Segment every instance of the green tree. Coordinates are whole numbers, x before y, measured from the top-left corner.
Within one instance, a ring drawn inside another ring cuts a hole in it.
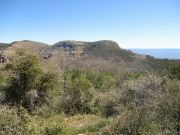
[[[163,130],[161,131],[166,131],[171,133],[176,132],[180,132],[180,88],[179,81],[174,80],[170,80],[168,86],[167,91],[163,94],[161,99],[159,101],[156,108],[156,113],[157,119],[156,117],[157,122],[161,128]]]
[[[54,89],[58,84],[56,84],[57,80],[57,75],[52,73],[45,73],[42,69],[36,56],[27,54],[23,51],[18,51],[17,53],[5,67],[5,68],[8,73],[10,77],[11,82],[8,88],[6,89],[5,90],[6,102],[9,102],[14,105],[21,105],[25,107],[30,111],[35,108],[36,105],[42,105],[43,103],[47,103],[48,97],[48,92]]]
[[[73,70],[75,71],[67,71],[66,74],[66,84],[65,86],[63,95],[61,97],[60,106],[60,110],[65,112],[67,114],[84,113],[90,113],[91,111],[90,107],[90,103],[92,99],[92,95],[91,91],[93,86],[91,82],[87,79],[85,74],[82,72],[78,70]]]
[[[175,79],[173,78],[180,80],[180,63],[173,62],[173,63],[169,65],[168,70],[169,68],[169,75],[171,79]]]

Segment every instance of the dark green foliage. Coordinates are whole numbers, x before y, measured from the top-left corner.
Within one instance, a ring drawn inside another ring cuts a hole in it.
[[[110,41],[100,41],[98,42],[94,42],[90,43],[86,46],[85,51],[86,53],[97,57],[104,57],[106,58],[113,57],[117,56],[126,61],[133,61],[133,59],[134,53],[133,53],[130,51],[123,49],[120,48],[117,43]]]
[[[92,96],[91,90],[92,84],[86,77],[86,76],[79,71],[77,70],[78,71],[71,72],[67,72],[66,75],[66,80],[65,84],[64,93],[61,98],[60,107],[61,110],[68,114],[83,113],[89,113],[91,112],[90,108],[90,104],[92,97]]]
[[[118,115],[116,118],[115,122],[110,125],[104,132],[105,135],[110,135],[125,134],[130,135],[134,134],[138,135],[147,134],[159,134],[157,133],[168,134],[166,133],[174,134],[178,133],[180,126],[180,91],[179,81],[176,80],[172,81],[168,81],[166,84],[166,89],[162,92],[160,94],[160,89],[164,89],[162,85],[158,86],[158,85],[161,84],[160,80],[156,82],[154,78],[154,83],[146,82],[151,84],[150,87],[154,87],[152,90],[155,88],[155,92],[151,91],[151,89],[152,88],[146,89],[149,87],[146,83],[142,86],[147,85],[143,91],[138,91],[131,89],[125,89],[127,90],[121,92],[120,96],[113,96],[117,99],[113,100],[113,104],[111,104],[112,108],[118,108]],[[146,93],[143,100],[142,99],[143,93]],[[110,103],[112,102],[107,102]]]
[[[119,82],[118,77],[123,78],[126,80],[132,80],[140,78],[143,74],[138,72],[134,73],[127,73],[119,74],[103,72],[91,71],[69,70],[68,69],[65,73],[64,92],[64,93],[61,97],[60,106],[60,110],[65,112],[66,114],[85,113],[93,113],[98,112],[102,113],[106,117],[114,115],[118,113],[116,107],[118,107],[119,101],[120,103],[118,95],[106,94],[114,89],[117,89],[119,86]]]
[[[178,81],[170,81],[168,85],[168,89],[167,90],[164,94],[159,102],[158,101],[157,108],[157,123],[159,123],[160,124],[162,129],[167,130],[167,129],[171,132],[173,132],[179,129],[180,127],[180,86]]]
[[[156,128],[153,124],[152,114],[149,113],[147,109],[149,108],[137,108],[134,106],[128,106],[122,111],[120,115],[108,128],[104,130],[103,134],[106,135],[122,135],[120,134],[127,135],[140,135],[149,134],[153,134],[157,133],[157,129]]]
[[[63,133],[63,129],[58,127],[53,127],[52,129],[48,128],[46,128],[45,135],[57,135]]]
[[[69,70],[68,69],[65,73],[64,92],[65,93],[61,96],[60,107],[59,107],[62,112],[63,110],[66,114],[85,113],[91,113],[95,111],[93,106],[94,106],[93,100],[94,92],[97,91],[107,91],[116,87],[117,83],[115,77],[115,75],[111,73],[107,73],[91,71],[70,70]]]
[[[45,73],[41,76],[40,81],[37,88],[39,94],[37,99],[37,103],[40,105],[41,105],[45,103],[49,105],[53,105],[53,101],[51,101],[56,99],[54,98],[60,95],[58,91],[60,90],[60,86],[59,86],[60,84],[59,79],[60,79],[57,73],[53,72],[48,72],[46,73]],[[48,100],[51,99],[53,100]]]
[[[5,77],[5,73],[4,75],[1,71],[0,74],[0,103],[4,101],[5,97],[4,94],[3,90],[4,92],[4,88],[5,90],[8,85],[9,83],[9,81],[7,77],[6,75]]]
[[[108,90],[112,88],[114,88],[118,85],[117,84],[115,77],[116,75],[112,73],[99,72],[95,71],[97,72],[93,71],[87,71],[83,73],[86,74],[86,78],[92,83],[96,90],[97,89],[98,89],[103,91]]]
[[[118,96],[114,95],[110,93],[108,94],[107,95],[102,97],[98,97],[95,105],[102,115],[103,116],[107,117],[116,116],[119,114],[117,107],[119,106],[119,101]]]
[[[31,91],[36,90],[39,80],[41,76],[42,72],[41,68],[39,67],[37,58],[34,56],[28,55],[26,56],[19,54],[19,58],[14,60],[10,63],[7,64],[5,68],[10,74],[11,76],[11,84],[9,87],[5,92],[6,92],[6,101],[8,101],[12,103],[21,104],[26,96],[27,93]]]
[[[162,59],[157,59],[149,57],[147,58],[147,62],[151,67],[152,69],[149,70],[154,70],[154,71],[164,75],[168,75],[168,77],[170,77],[172,79],[179,79],[180,81],[180,60],[176,60]]]
[[[36,56],[26,54],[24,51],[20,51],[5,65],[4,69],[0,73],[0,96],[2,103],[10,103],[10,105],[14,105],[18,109],[11,109],[8,107],[4,107],[0,108],[2,114],[0,119],[2,124],[1,127],[9,127],[2,132],[9,133],[10,129],[14,129],[18,132],[28,133],[35,134],[41,134],[34,124],[41,125],[44,121],[44,119],[39,122],[37,121],[41,119],[40,117],[36,121],[36,115],[44,111],[47,115],[46,116],[47,125],[41,130],[46,134],[66,134],[61,124],[63,122],[58,123],[57,117],[51,117],[53,113],[58,111],[67,114],[67,120],[69,115],[84,114],[88,114],[99,115],[105,119],[109,118],[114,121],[107,124],[105,120],[92,126],[87,127],[77,130],[76,128],[77,133],[82,132],[96,132],[108,135],[116,135],[120,134],[131,135],[158,134],[177,134],[180,127],[180,65],[177,61],[159,60],[152,63],[157,69],[149,70],[152,72],[130,72],[118,73],[94,71],[76,70],[68,70],[64,71],[64,80],[60,83],[61,79],[55,71],[46,72],[42,69]],[[109,49],[107,55],[118,55],[119,52],[112,54],[113,50]],[[5,101],[2,97],[2,91],[5,91]],[[17,126],[22,127],[22,129],[16,128],[14,127]],[[18,107],[24,110],[19,112]],[[23,125],[31,126],[29,127],[23,127]],[[46,112],[47,107],[50,113]],[[58,87],[62,83],[62,88]],[[14,120],[11,124],[10,119]],[[29,131],[29,128],[35,131]],[[108,45],[107,45],[107,47],[113,47]],[[35,117],[30,116],[33,114]],[[9,126],[3,126],[9,124]],[[27,110],[31,113],[26,112]],[[54,121],[56,121],[54,126]]]
[[[173,63],[168,66],[169,76],[171,79],[176,79],[180,80],[180,63]]]
[[[0,44],[0,50],[3,50],[9,47],[10,45],[11,44],[1,43]]]
[[[8,73],[10,77],[11,82],[9,86],[5,89],[5,93],[6,101],[14,105],[21,105],[25,107],[30,111],[35,108],[36,105],[40,106],[41,105],[48,102],[49,92],[53,90],[57,85],[58,87],[57,79],[57,75],[53,73],[47,73],[43,72],[43,71],[39,64],[38,59],[36,56],[24,54],[26,53],[22,51],[18,51],[16,57],[11,60],[10,63],[6,64],[5,68]]]
[[[135,80],[145,75],[145,73],[143,72],[124,72],[126,73],[122,73],[121,76],[123,79],[130,80]]]
[[[7,76],[6,76],[2,73],[0,71],[0,91],[1,91],[6,87],[8,83],[8,79]]]

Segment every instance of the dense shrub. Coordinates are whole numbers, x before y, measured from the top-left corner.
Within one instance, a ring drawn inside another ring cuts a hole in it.
[[[64,92],[60,98],[60,107],[59,105],[60,111],[66,112],[64,113],[68,114],[83,113],[90,113],[91,111],[90,107],[90,103],[92,99],[92,91],[91,93],[92,83],[87,79],[86,79],[85,75],[80,73],[79,71],[74,72],[76,73],[66,75],[67,79],[65,83],[66,83],[64,90]]]
[[[178,80],[169,80],[164,84],[161,82],[165,82],[160,77],[150,76],[140,81],[139,85],[136,81],[135,85],[131,85],[135,88],[133,89],[127,89],[124,91],[122,91],[118,99],[113,99],[110,103],[113,101],[113,104],[111,104],[111,108],[114,107],[118,108],[118,115],[115,120],[103,133],[107,135],[126,134],[128,135],[135,134],[139,135],[144,134],[175,134],[179,133],[180,125],[179,126],[180,120],[180,88]],[[118,94],[113,94],[116,95]]]
[[[179,131],[180,133],[180,85],[179,81],[173,80],[172,82],[172,80],[168,83],[167,87],[168,85],[167,91],[163,94],[161,99],[159,101],[156,108],[156,112],[157,122],[160,126],[162,130],[163,131],[167,131],[171,133]]]
[[[179,66],[168,64],[168,69],[163,68],[163,74],[159,72],[150,72],[144,73],[136,72],[116,73],[93,71],[71,70],[66,70],[63,75],[63,82],[58,73],[51,71],[44,71],[41,67],[36,56],[26,54],[20,51],[14,58],[10,59],[10,62],[6,64],[5,69],[6,72],[0,70],[0,98],[1,103],[0,108],[0,134],[14,135],[15,134],[24,135],[29,134],[38,135],[75,134],[70,131],[63,126],[63,118],[61,114],[56,115],[57,111],[62,112],[68,115],[83,114],[94,114],[98,115],[104,119],[109,118],[114,120],[103,130],[103,134],[108,135],[114,135],[123,134],[132,135],[155,134],[176,134],[180,129],[180,97]],[[102,122],[93,127],[87,127],[81,131],[95,131],[99,128],[105,127],[107,123]],[[3,91],[5,94],[5,101],[3,97]],[[8,103],[9,106],[3,104]],[[98,132],[102,132],[99,129]]]
[[[7,106],[2,106],[1,104],[0,109],[0,134],[3,135],[51,135],[51,134],[55,135],[55,134],[64,132],[64,127],[62,122],[63,120],[61,115],[57,116],[52,116],[49,118],[45,118],[37,116],[33,116],[29,115],[27,111],[22,108],[11,108]]]
[[[5,69],[8,72],[10,81],[9,86],[4,89],[6,99],[5,102],[8,102],[13,105],[21,105],[31,111],[37,106],[40,106],[46,103],[47,105],[50,96],[51,96],[50,92],[58,88],[59,85],[58,80],[58,74],[56,74],[52,72],[44,72],[41,67],[40,65],[37,57],[33,55],[26,54],[22,51],[19,51],[16,56],[12,58],[10,62],[6,64]]]
[[[149,108],[137,108],[134,106],[129,106],[125,108],[111,125],[104,130],[103,134],[106,135],[122,135],[120,134],[127,135],[142,135],[146,134],[148,135],[152,134],[156,134],[158,130],[154,123],[153,124],[153,119],[152,114],[149,113],[147,109]]]
[[[168,65],[169,76],[171,79],[175,79],[173,78],[180,80],[180,63],[172,63]]]

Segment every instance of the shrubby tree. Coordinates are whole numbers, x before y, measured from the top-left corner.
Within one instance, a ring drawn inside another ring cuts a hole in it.
[[[157,104],[156,111],[157,122],[161,128],[163,130],[161,131],[166,131],[172,134],[173,133],[179,132],[180,134],[180,88],[179,81],[175,80],[170,80],[168,84],[166,92],[164,93]]]
[[[109,110],[111,110],[110,116],[116,114],[116,118],[114,122],[103,132],[107,135],[126,134],[135,134],[139,135],[144,134],[178,134],[180,129],[180,119],[179,121],[180,115],[180,100],[179,102],[180,96],[180,89],[179,80],[171,80],[160,76],[156,74],[148,74],[139,80],[131,82],[124,79],[124,83],[120,82],[119,91],[115,91],[110,93],[108,97],[112,97],[110,101],[106,96],[100,103],[103,101],[106,104],[100,107],[104,108],[103,113],[110,112]],[[108,106],[107,112],[105,109],[107,104]],[[115,107],[118,111],[112,111]]]
[[[48,102],[48,92],[54,89],[59,84],[56,84],[57,80],[57,75],[53,73],[48,73],[50,72],[45,73],[42,69],[36,56],[27,54],[23,51],[18,51],[16,55],[12,58],[8,64],[6,64],[5,68],[8,73],[10,77],[11,82],[8,88],[6,89],[5,90],[6,102],[8,102],[14,105],[21,105],[25,107],[30,111],[34,109],[36,105],[41,105]]]
[[[3,91],[6,87],[8,85],[8,81],[7,78],[3,75],[4,74],[0,72],[0,103],[4,100],[5,96],[4,98],[4,92]]]
[[[28,113],[27,110],[22,107],[12,107],[5,105],[0,105],[0,135],[48,135],[63,134],[65,129],[65,128],[62,123],[63,121],[63,117],[61,116],[49,118],[46,118],[40,117],[36,115],[33,116]]]
[[[173,63],[168,66],[169,74],[169,75],[171,79],[175,79],[173,78],[180,80],[180,63]]]
[[[59,105],[60,110],[65,112],[67,114],[84,113],[90,113],[91,111],[90,107],[90,103],[92,99],[92,83],[87,79],[85,75],[80,72],[80,71],[77,70],[72,72],[67,72],[66,75],[66,82],[64,90],[64,92],[60,98],[60,107]]]
[[[132,104],[133,105],[129,105],[125,108],[124,108],[119,116],[118,115],[112,124],[104,130],[103,134],[106,135],[122,135],[120,134],[127,135],[142,135],[146,134],[148,135],[152,134],[156,134],[158,130],[158,129],[155,125],[153,119],[153,114],[148,111],[149,108],[147,107],[136,107],[136,106]]]

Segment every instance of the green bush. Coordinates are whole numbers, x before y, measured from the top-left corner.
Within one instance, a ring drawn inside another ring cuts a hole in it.
[[[131,105],[127,107],[120,113],[120,114],[113,123],[111,123],[105,130],[104,128],[103,134],[106,135],[142,135],[146,134],[147,135],[156,134],[158,130],[154,123],[153,124],[153,119],[152,114],[150,114],[147,110],[147,108],[136,108],[135,106]]]
[[[60,98],[60,106],[59,104],[60,111],[62,111],[66,113],[67,114],[84,113],[90,113],[91,111],[90,107],[90,103],[92,99],[92,91],[91,93],[92,83],[87,79],[86,79],[85,75],[80,73],[81,72],[77,71],[76,72],[68,76],[67,74],[66,78],[67,77],[66,87],[64,88],[64,92]]]
[[[107,117],[115,115],[119,114],[118,113],[118,109],[117,109],[119,101],[118,100],[118,95],[115,94],[117,94],[114,90],[113,92],[101,93],[96,93],[93,98],[91,105],[91,107],[94,113],[98,113],[102,115],[103,116]]]
[[[41,125],[39,128],[37,126],[42,124],[41,122],[36,119],[36,117],[32,117],[24,110],[23,109],[19,110],[16,108],[10,108],[7,106],[0,106],[0,134],[5,135],[13,135],[17,134],[19,135],[30,134],[39,135],[44,132]]]
[[[44,104],[48,104],[49,102],[49,97],[50,97],[53,90],[57,91],[59,84],[58,79],[58,74],[51,72],[44,72],[42,68],[39,63],[38,59],[36,56],[27,54],[22,51],[19,51],[14,58],[10,60],[10,62],[6,64],[5,69],[9,74],[10,78],[10,82],[8,87],[5,90],[4,88],[6,100],[5,102],[8,102],[14,105],[21,105],[31,111],[37,106],[40,106]]]
[[[173,80],[172,80],[168,83],[167,88],[167,90],[162,96],[157,105],[156,110],[157,123],[158,123],[162,130],[163,131],[169,131],[170,133],[175,132],[179,130],[180,130],[180,85],[179,81]]]
[[[45,118],[37,116],[33,116],[29,115],[27,111],[22,108],[11,108],[7,106],[2,106],[1,104],[0,109],[0,135],[41,135],[49,135],[53,134],[54,135],[58,133],[64,132],[65,127],[63,125],[63,120],[61,115],[57,115]]]

